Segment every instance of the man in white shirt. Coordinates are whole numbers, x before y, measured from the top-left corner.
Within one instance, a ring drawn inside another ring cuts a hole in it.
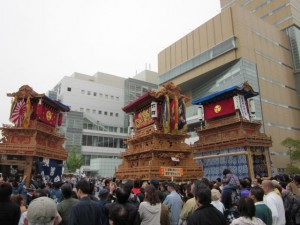
[[[265,194],[264,199],[265,204],[271,209],[272,215],[272,221],[273,221],[272,225],[284,225],[286,224],[285,215],[285,211],[282,198],[277,194],[274,191],[274,186],[271,180],[264,180],[262,183],[262,190],[263,188]]]

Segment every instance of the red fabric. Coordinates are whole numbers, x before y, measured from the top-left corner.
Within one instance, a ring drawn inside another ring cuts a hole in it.
[[[56,126],[57,116],[57,112],[55,112],[52,108],[48,107],[43,104],[39,104],[37,110],[38,119],[41,121],[53,126]]]
[[[207,104],[209,105],[204,105],[204,114],[205,120],[211,119],[214,118],[225,115],[234,113],[236,111],[234,106],[234,102],[232,97],[225,99],[215,103]]]
[[[132,192],[136,195],[140,193],[140,191],[141,193],[140,188],[132,188]]]

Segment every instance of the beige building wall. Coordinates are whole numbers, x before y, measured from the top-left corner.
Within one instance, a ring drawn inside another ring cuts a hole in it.
[[[264,20],[270,24],[276,27],[280,30],[282,30],[294,24],[300,27],[300,0],[272,0],[274,1],[266,0],[220,0],[222,11],[232,6],[237,5],[243,7],[248,10],[252,14],[253,14],[259,18]]]
[[[289,156],[284,156],[287,150],[279,143],[287,137],[296,138],[300,138],[300,109],[299,100],[297,96],[291,53],[288,37],[280,30],[250,13],[249,10],[236,6],[224,9],[221,13],[165,49],[158,56],[158,72],[160,76],[173,69],[177,66],[185,62],[232,37],[236,37],[237,48],[226,53],[200,66],[186,72],[172,79],[172,82],[178,85],[187,84],[189,80],[200,77],[206,73],[233,61],[241,58],[245,58],[256,63],[259,81],[260,92],[265,133],[272,137],[273,143],[271,150],[273,163],[276,168],[285,168],[289,160]],[[186,91],[188,93],[191,97],[191,92]]]

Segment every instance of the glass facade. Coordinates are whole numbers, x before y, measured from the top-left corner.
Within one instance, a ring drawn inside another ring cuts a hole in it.
[[[113,177],[118,167],[122,160],[117,157],[98,157],[90,160],[91,169],[94,171],[98,171],[98,176],[105,177]]]
[[[287,30],[290,42],[292,53],[293,63],[294,67],[294,71],[296,72],[300,72],[300,29],[294,26],[290,27]]]
[[[126,139],[113,137],[101,136],[97,136],[83,135],[82,138],[82,146],[95,146],[100,147],[119,148],[126,148],[126,145],[124,144],[124,140]]]
[[[246,59],[242,58],[226,70],[219,74],[217,74],[204,82],[203,82],[196,88],[192,89],[192,100],[198,99],[206,96],[223,90],[242,83],[246,81],[253,87],[254,91],[260,92],[259,91],[258,75],[257,71],[256,64]],[[261,102],[260,95],[253,98],[255,103],[256,113],[256,120],[262,120]],[[187,117],[191,117],[197,115],[197,106],[191,106],[187,108]]]

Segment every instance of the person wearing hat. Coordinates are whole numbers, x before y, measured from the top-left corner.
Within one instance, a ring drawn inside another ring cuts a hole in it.
[[[61,191],[63,198],[63,200],[57,205],[57,209],[59,213],[62,218],[62,223],[59,225],[67,225],[68,223],[71,210],[71,209],[73,205],[78,203],[80,201],[77,199],[75,199],[71,197],[72,195],[72,188],[71,184],[66,183],[61,186]]]
[[[166,198],[163,203],[164,204],[168,206],[170,219],[170,225],[177,225],[179,221],[180,217],[180,213],[182,208],[183,202],[180,196],[175,190],[175,183],[171,182],[169,182],[167,188],[168,192],[170,192],[170,193]]]
[[[61,218],[58,213],[56,204],[51,198],[45,197],[39,197],[31,202],[28,208],[27,212],[27,216],[24,221],[24,225],[34,225],[38,224],[49,225],[57,225],[61,222]]]

